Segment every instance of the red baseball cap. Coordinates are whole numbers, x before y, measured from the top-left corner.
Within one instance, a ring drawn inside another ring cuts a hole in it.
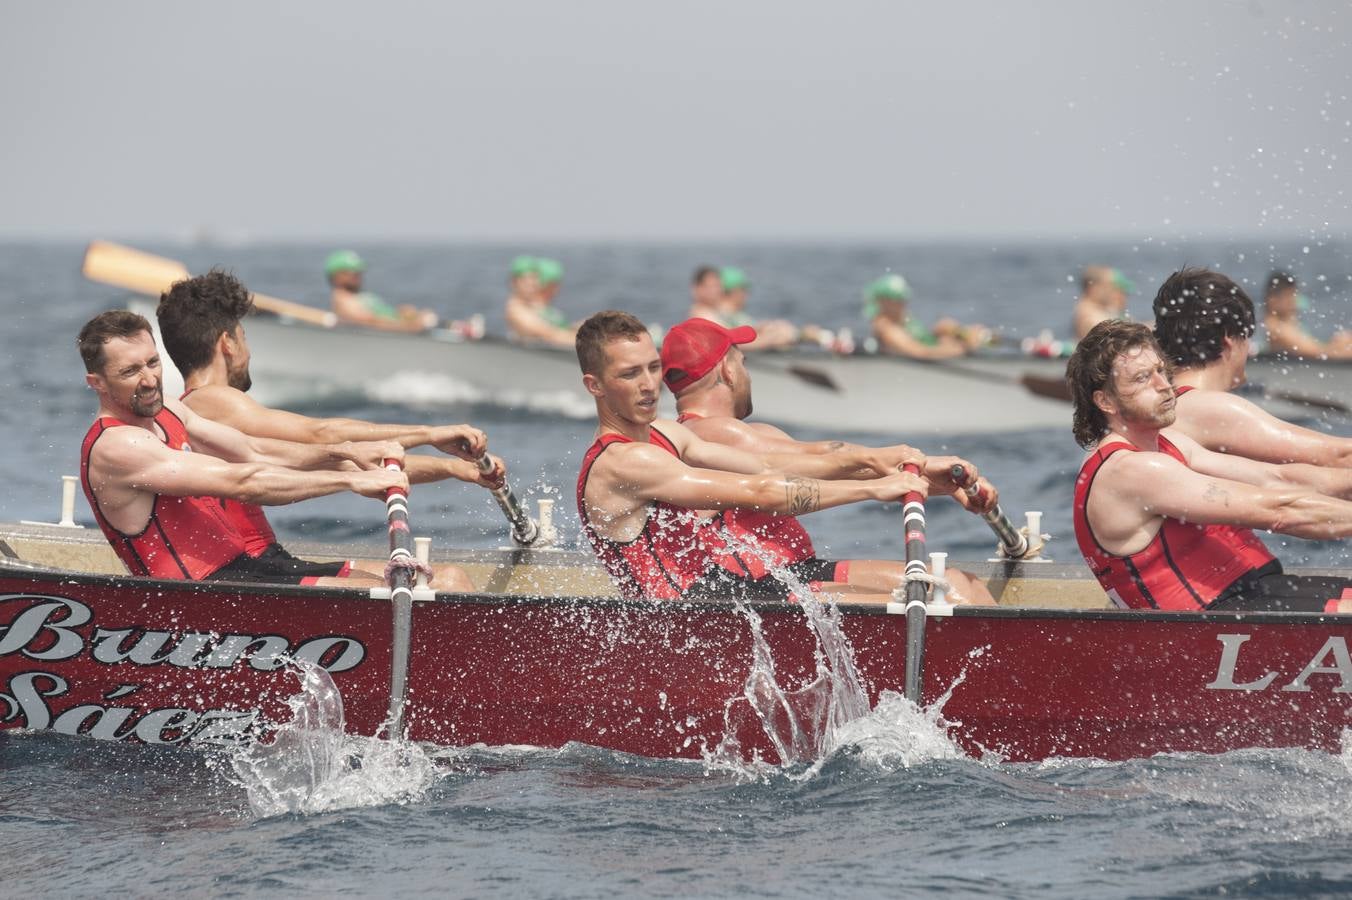
[[[678,393],[710,372],[723,358],[732,346],[753,342],[757,337],[755,329],[746,325],[729,329],[705,318],[690,318],[672,327],[664,337],[661,350],[664,383],[674,393]]]

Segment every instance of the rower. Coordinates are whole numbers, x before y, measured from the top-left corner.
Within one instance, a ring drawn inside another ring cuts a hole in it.
[[[801,330],[792,323],[784,319],[756,320],[747,313],[746,309],[751,283],[744,271],[736,267],[722,267],[719,271],[719,283],[722,291],[717,322],[727,328],[750,326],[755,328],[758,337],[744,348],[750,352],[766,350],[786,349],[795,345],[802,339],[815,340],[816,326],[806,326]]]
[[[798,515],[868,499],[894,503],[909,491],[926,492],[929,484],[917,475],[894,471],[875,479],[845,480],[836,476],[863,463],[842,466],[846,455],[754,454],[703,440],[678,422],[656,420],[663,364],[644,325],[628,313],[609,311],[594,314],[580,326],[576,346],[585,388],[595,398],[598,421],[596,439],[584,457],[577,485],[579,515],[588,541],[625,596],[659,599],[722,598],[787,599],[791,591],[773,576],[759,576],[744,560],[759,549],[749,528],[747,547],[730,543],[717,513],[707,515],[703,510],[754,509],[767,514]],[[885,602],[892,596],[885,585],[864,589],[848,582],[848,571],[812,556],[789,564],[788,569],[816,587],[842,593],[847,599]],[[733,331],[737,339],[749,338],[746,332]]]
[[[1273,463],[1307,463],[1315,466],[1352,467],[1352,439],[1327,434],[1280,420],[1251,401],[1230,391],[1244,384],[1255,326],[1255,306],[1242,287],[1224,274],[1201,268],[1186,268],[1169,275],[1154,298],[1155,334],[1173,368],[1177,418],[1173,427],[1208,449]]]
[[[1263,529],[1320,541],[1352,536],[1352,503],[1327,495],[1349,491],[1352,472],[1300,465],[1276,465],[1211,451],[1175,429],[1176,398],[1167,363],[1151,331],[1143,324],[1108,320],[1094,327],[1069,359],[1067,377],[1074,401],[1074,437],[1089,453],[1076,480],[1073,511],[1075,535],[1084,558],[1114,603],[1121,607],[1171,610],[1266,609],[1352,612],[1352,601],[1340,599],[1352,583],[1345,578],[1288,575],[1251,529]]]
[[[333,310],[341,322],[381,330],[407,332],[422,332],[437,326],[439,319],[435,311],[405,304],[396,307],[383,300],[379,295],[362,290],[366,263],[354,251],[340,250],[329,255],[325,264],[325,273],[331,288],[331,302]]]
[[[980,325],[964,325],[951,318],[941,318],[931,330],[909,314],[907,307],[912,293],[908,283],[900,274],[890,274],[877,279],[866,288],[862,316],[869,320],[873,336],[882,352],[919,359],[947,359],[964,356],[991,342],[991,330]]]
[[[428,445],[446,455],[408,455],[404,467],[411,484],[424,483],[452,478],[493,489],[502,483],[506,467],[494,456],[487,475],[475,461],[486,453],[487,439],[482,431],[466,424],[441,426],[378,424],[347,418],[314,418],[264,406],[247,396],[252,384],[249,368],[251,357],[242,320],[253,311],[252,296],[245,286],[231,275],[217,270],[173,284],[161,297],[156,314],[165,349],[184,379],[183,404],[199,415],[231,427],[250,437],[315,445],[373,441],[398,443],[404,450]],[[263,510],[254,503],[224,502],[225,513],[245,539],[247,553],[256,559],[305,565],[278,542]],[[472,591],[472,583],[459,567],[442,566],[435,581],[445,590]],[[383,562],[359,564],[381,570]]]
[[[147,319],[123,309],[97,315],[82,328],[77,342],[87,372],[85,381],[99,397],[98,415],[86,434],[81,449],[81,483],[94,515],[109,544],[133,575],[172,579],[249,581],[330,585],[384,583],[383,566],[364,570],[347,561],[303,566],[249,556],[243,536],[223,508],[222,501],[275,505],[347,491],[382,500],[389,489],[407,490],[407,476],[383,467],[384,459],[402,460],[403,447],[389,441],[316,445],[256,439],[197,415],[183,403],[163,397],[160,357]]]
[[[874,448],[838,441],[798,441],[779,428],[767,424],[746,422],[752,411],[751,379],[740,347],[755,338],[749,326],[730,330],[710,321],[692,318],[673,327],[666,335],[661,350],[664,383],[676,397],[678,420],[699,438],[758,455],[776,453],[817,455],[839,461],[835,477],[870,479],[892,474],[907,462],[917,464],[929,484],[929,492],[954,496],[960,504],[980,513],[996,507],[999,495],[970,462],[953,456],[929,457],[905,444]],[[816,557],[810,538],[793,516],[772,516],[750,509],[727,509],[722,516],[725,527],[734,535],[743,536],[748,530],[776,557],[795,563]],[[827,579],[876,590],[891,590],[903,583],[904,565],[896,561],[854,560],[840,564],[839,577]],[[949,569],[950,578],[962,595],[984,596],[984,589],[970,575]],[[974,498],[953,481],[953,466],[958,465],[967,475],[964,483],[977,485]]]
[[[1135,292],[1135,285],[1118,269],[1100,265],[1090,265],[1083,269],[1080,280],[1081,290],[1073,310],[1072,329],[1076,340],[1082,339],[1098,323],[1106,320],[1127,318],[1126,312],[1128,295]]]
[[[702,318],[722,324],[723,286],[719,268],[702,264],[694,270],[691,282],[691,298],[692,302],[689,317],[694,318]]]
[[[507,300],[504,311],[509,335],[514,341],[572,348],[577,329],[553,303],[561,287],[563,268],[557,261],[548,258],[518,257],[512,262],[511,279],[512,291]]]
[[[1270,274],[1266,283],[1264,325],[1267,336],[1266,352],[1294,358],[1313,359],[1352,359],[1352,331],[1339,330],[1327,341],[1319,341],[1300,324],[1300,312],[1309,308],[1309,300],[1299,293],[1297,280],[1289,272],[1275,271]]]

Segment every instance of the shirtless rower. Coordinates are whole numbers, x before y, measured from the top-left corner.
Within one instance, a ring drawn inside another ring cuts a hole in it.
[[[362,289],[366,263],[354,251],[341,250],[330,254],[326,261],[325,273],[331,287],[331,306],[339,320],[345,323],[381,330],[407,332],[422,332],[436,327],[439,319],[435,311],[405,304],[395,307],[376,294]]]
[[[1326,342],[1313,337],[1300,323],[1300,312],[1309,308],[1308,300],[1299,293],[1297,280],[1285,271],[1273,271],[1266,282],[1264,324],[1267,337],[1266,352],[1307,359],[1352,359],[1352,332],[1339,330]]]
[[[964,506],[983,513],[998,504],[998,494],[971,463],[954,456],[930,457],[905,444],[875,448],[839,441],[799,441],[772,425],[746,422],[752,411],[751,377],[739,347],[755,337],[749,326],[730,330],[704,319],[691,319],[674,326],[665,337],[661,351],[664,382],[676,397],[679,422],[704,441],[727,445],[752,454],[782,453],[833,456],[841,459],[838,477],[867,479],[889,474],[906,461],[918,464],[932,494],[951,494]],[[816,556],[809,536],[792,516],[767,516],[763,513],[732,509],[724,512],[724,525],[735,535],[746,529],[753,531],[760,543],[790,559]],[[850,562],[847,575],[877,582],[880,569],[899,581],[902,574],[891,561]],[[976,499],[971,499],[952,479],[953,466],[960,465],[977,486]],[[960,581],[971,578],[959,572]]]
[[[183,402],[198,415],[230,426],[249,436],[311,444],[372,441],[397,442],[404,450],[426,445],[450,456],[410,455],[405,458],[405,471],[413,485],[450,478],[491,488],[500,484],[506,473],[502,461],[492,456],[493,471],[484,475],[474,461],[486,452],[487,440],[483,432],[468,425],[430,426],[373,423],[347,418],[314,418],[263,406],[246,394],[252,385],[249,369],[250,353],[242,320],[253,311],[252,295],[236,278],[217,269],[174,284],[162,295],[156,312],[164,347],[184,378]],[[254,504],[225,501],[225,512],[245,539],[247,552],[256,559],[297,560],[278,542],[263,510]],[[447,565],[437,567],[436,586],[448,590],[473,590],[473,585],[461,568]]]
[[[1134,292],[1135,286],[1120,270],[1106,266],[1092,265],[1084,268],[1081,277],[1081,291],[1073,310],[1072,329],[1076,340],[1082,339],[1099,322],[1126,317],[1128,295]]]
[[[803,338],[814,340],[818,330],[815,326],[805,326],[802,330],[785,319],[756,320],[745,311],[751,284],[744,270],[734,267],[722,267],[719,271],[719,280],[722,292],[718,316],[713,320],[728,328],[755,326],[757,339],[745,347],[747,351],[786,349],[795,345]]]
[[[940,319],[932,330],[910,315],[907,308],[912,293],[908,283],[900,274],[890,274],[877,279],[866,288],[863,316],[870,321],[872,333],[882,352],[914,358],[934,360],[961,357],[990,342],[990,330],[980,325],[964,325],[951,318]]]
[[[1080,551],[1113,602],[1122,607],[1172,610],[1269,609],[1352,612],[1352,602],[1340,599],[1352,582],[1345,578],[1289,576],[1251,529],[1263,529],[1319,541],[1352,536],[1352,503],[1324,494],[1345,492],[1352,473],[1300,464],[1276,465],[1208,450],[1175,429],[1176,402],[1167,364],[1151,331],[1144,324],[1110,321],[1098,324],[1080,343],[1068,364],[1067,379],[1074,401],[1074,437],[1089,453],[1076,480],[1072,521]]]
[[[799,515],[858,501],[896,501],[909,491],[927,492],[928,484],[922,477],[895,471],[874,479],[852,480],[837,477],[866,465],[863,458],[801,454],[753,454],[701,439],[680,423],[656,420],[661,384],[662,362],[644,325],[626,312],[608,311],[592,315],[579,329],[577,349],[584,385],[595,399],[599,423],[596,440],[584,458],[578,482],[579,513],[590,544],[626,596],[665,599],[730,596],[784,598],[789,590],[772,576],[759,577],[740,558],[752,554],[727,542],[718,518],[700,510],[750,509],[763,514]],[[900,580],[898,563],[886,568],[867,563],[836,563],[808,557],[787,565],[801,579],[856,600],[885,601]],[[960,578],[955,590],[975,602],[992,602],[983,585]]]
[[[1154,300],[1155,335],[1173,367],[1177,420],[1173,427],[1208,449],[1272,463],[1304,463],[1323,466],[1352,467],[1352,440],[1305,428],[1280,420],[1249,400],[1230,392],[1246,382],[1245,371],[1255,327],[1255,306],[1242,287],[1223,274],[1200,268],[1187,268],[1173,273],[1161,286]]]
[[[99,397],[98,415],[86,434],[81,448],[81,479],[85,494],[107,540],[133,575],[192,580],[237,580],[330,585],[383,582],[379,571],[361,570],[346,562],[304,566],[250,557],[241,536],[222,508],[221,500],[277,505],[350,490],[367,497],[382,498],[389,488],[408,488],[406,475],[381,468],[382,458],[402,459],[402,447],[392,442],[307,445],[249,437],[228,426],[198,416],[180,402],[163,397],[160,357],[147,319],[126,310],[113,310],[94,317],[81,330],[77,344],[86,368],[86,382]]]
[[[692,302],[689,314],[690,318],[702,318],[722,324],[722,312],[723,292],[722,281],[719,268],[702,264],[694,271],[691,282],[691,298]]]
[[[509,336],[514,341],[572,348],[576,329],[553,303],[560,289],[563,273],[561,264],[549,258],[517,257],[512,264],[512,292],[507,301],[504,310]]]

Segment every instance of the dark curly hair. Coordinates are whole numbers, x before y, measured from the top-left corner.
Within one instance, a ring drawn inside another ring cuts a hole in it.
[[[1095,326],[1079,343],[1067,364],[1066,379],[1074,405],[1073,432],[1076,442],[1085,449],[1091,448],[1109,432],[1106,416],[1094,403],[1093,394],[1101,389],[1113,393],[1112,367],[1116,359],[1126,352],[1139,347],[1154,349],[1168,363],[1152,331],[1145,324],[1118,320],[1106,320]]]
[[[208,273],[174,283],[160,298],[156,314],[164,347],[180,373],[186,376],[209,365],[213,357],[215,344],[221,334],[234,332],[241,319],[253,311],[253,296],[237,278],[222,270],[214,268]]]
[[[1219,358],[1224,347],[1224,338],[1249,338],[1255,331],[1254,303],[1241,287],[1226,275],[1206,269],[1185,267],[1169,276],[1161,286],[1154,300],[1155,334],[1166,356],[1174,365],[1182,367],[1200,366]]]

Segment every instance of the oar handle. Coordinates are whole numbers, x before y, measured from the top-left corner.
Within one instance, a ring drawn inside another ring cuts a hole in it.
[[[489,489],[511,526],[513,541],[520,546],[531,546],[539,536],[538,524],[523,511],[508,482],[505,479],[499,487]],[[493,463],[486,453],[475,461],[481,473],[488,474],[493,471]]]
[[[922,701],[924,649],[927,611],[926,604],[928,589],[925,581],[914,579],[905,583],[907,638],[904,688],[907,699],[919,706]],[[913,491],[903,495],[903,519],[905,536],[906,576],[929,574],[926,559],[926,523],[923,494]],[[920,475],[919,465],[907,462],[902,471]]]
[[[1018,530],[998,504],[989,510],[981,515],[998,539],[1005,555],[1013,559],[1021,559],[1029,553],[1029,538]],[[954,482],[965,490],[969,498],[976,499],[980,495],[980,490],[975,480],[970,480],[966,467],[960,464],[953,464],[951,474]]]
[[[386,581],[396,599],[405,592],[410,596],[415,577],[415,567],[411,565],[415,560],[409,520],[408,491],[401,487],[391,487],[386,492],[387,519],[389,535],[389,564],[386,568]],[[387,457],[383,462],[384,468],[394,471],[403,471],[402,461]]]

